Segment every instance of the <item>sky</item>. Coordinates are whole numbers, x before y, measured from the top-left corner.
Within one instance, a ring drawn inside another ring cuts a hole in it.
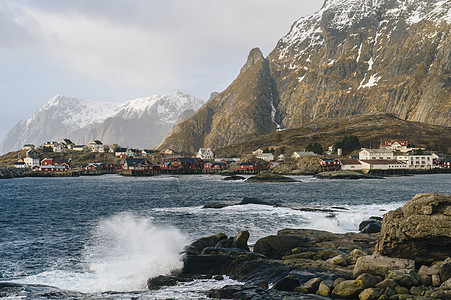
[[[295,21],[320,9],[323,0],[119,0],[1,0],[0,8],[0,142],[16,123],[29,117],[57,94],[89,100],[119,102],[159,94],[168,94],[180,89],[206,100],[213,91],[221,92],[235,79],[252,48],[259,47],[265,56],[269,54]]]

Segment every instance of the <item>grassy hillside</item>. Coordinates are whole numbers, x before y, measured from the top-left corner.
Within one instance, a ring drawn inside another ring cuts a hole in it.
[[[306,148],[308,144],[315,142],[320,143],[325,149],[334,143],[341,140],[346,135],[354,135],[358,137],[363,147],[371,147],[376,148],[382,142],[386,140],[406,140],[417,147],[423,147],[427,149],[437,151],[451,155],[451,127],[433,125],[416,122],[405,121],[388,114],[378,114],[374,115],[362,115],[345,117],[308,123],[300,127],[262,136],[246,142],[214,150],[217,156],[239,156],[243,153],[248,153],[257,148],[273,148],[277,154],[284,153],[290,156],[293,151],[298,151]]]

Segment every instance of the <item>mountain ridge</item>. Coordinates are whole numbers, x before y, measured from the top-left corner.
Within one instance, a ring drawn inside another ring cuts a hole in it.
[[[327,0],[319,11],[296,21],[286,35],[280,39],[275,48],[263,61],[267,61],[269,68],[267,83],[270,87],[272,100],[268,101],[263,89],[256,88],[251,92],[241,96],[234,92],[237,87],[244,89],[256,81],[261,73],[245,76],[241,72],[231,85],[217,97],[221,97],[221,108],[213,104],[209,105],[208,118],[202,118],[199,112],[186,121],[177,125],[158,147],[193,152],[199,147],[219,148],[261,135],[265,132],[273,133],[277,130],[298,127],[306,123],[355,115],[368,115],[386,112],[404,120],[450,126],[451,110],[451,3],[447,1],[419,0],[415,1],[397,0]],[[269,115],[273,122],[268,127],[257,130],[255,124],[263,122],[254,118],[255,107],[239,106],[240,102],[245,103],[254,98],[271,106]],[[201,122],[207,122],[209,128],[204,132],[196,130]],[[220,115],[229,115],[230,119],[214,123],[212,119],[221,119]],[[248,69],[249,59],[241,70]],[[227,100],[226,94],[235,95]]]
[[[142,147],[152,147],[159,143],[164,136],[172,127],[181,114],[187,110],[197,110],[205,101],[180,90],[174,93],[161,96],[157,95],[131,100],[121,103],[90,101],[76,98],[57,95],[51,99],[30,118],[22,121],[12,128],[0,145],[0,153],[21,148],[23,144],[30,143],[39,145],[49,140],[59,140],[69,137],[75,142],[85,145],[94,139],[99,139],[108,144],[117,143],[125,146]]]

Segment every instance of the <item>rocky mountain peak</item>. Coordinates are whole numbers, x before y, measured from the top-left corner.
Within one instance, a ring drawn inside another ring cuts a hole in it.
[[[241,73],[242,73],[256,65],[256,64],[265,60],[263,54],[259,48],[253,48],[250,52],[248,56],[247,61],[243,67],[242,66]]]

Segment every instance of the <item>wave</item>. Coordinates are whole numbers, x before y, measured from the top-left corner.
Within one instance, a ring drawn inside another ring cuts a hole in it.
[[[168,275],[172,271],[182,267],[180,254],[187,242],[186,238],[175,228],[167,226],[163,227],[154,225],[152,219],[138,216],[128,213],[120,213],[104,219],[99,222],[85,248],[82,259],[82,271],[77,272],[72,270],[54,270],[45,272],[14,281],[19,283],[34,284],[41,284],[53,286],[63,289],[88,293],[112,291],[124,292],[131,291],[141,291],[147,289],[146,282],[148,278],[160,275]]]

